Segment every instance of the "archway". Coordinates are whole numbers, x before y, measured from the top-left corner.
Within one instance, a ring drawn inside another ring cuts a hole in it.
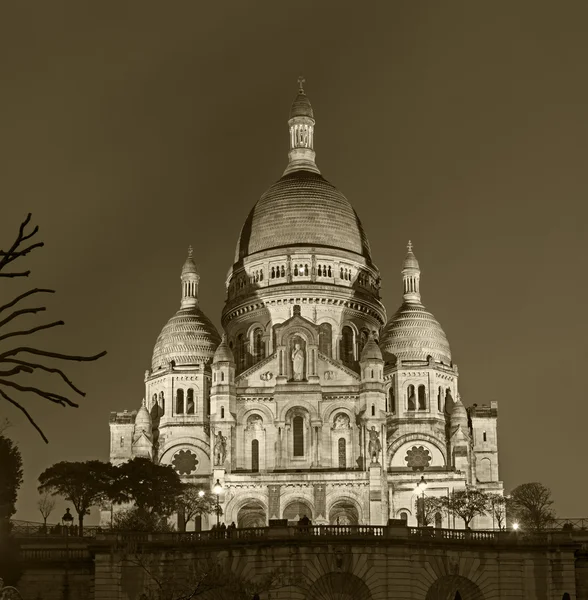
[[[240,529],[244,528],[267,527],[267,520],[264,508],[260,503],[253,501],[246,504],[239,509],[237,516],[237,525]]]
[[[477,585],[473,582],[465,577],[457,575],[448,575],[439,577],[429,589],[426,596],[426,600],[456,600],[456,598],[460,600],[484,600],[484,597]]]
[[[309,505],[309,504],[301,500],[296,500],[291,502],[284,508],[283,515],[283,519],[286,519],[290,522],[297,524],[299,519],[305,515],[312,520],[312,510]]]
[[[332,525],[359,525],[359,515],[356,507],[350,500],[341,500],[334,503],[330,509],[329,514],[329,523]]]
[[[308,600],[372,600],[372,596],[368,587],[364,581],[358,577],[348,572],[339,572],[335,573],[329,573],[322,576],[310,586],[311,590],[310,594],[307,596]]]

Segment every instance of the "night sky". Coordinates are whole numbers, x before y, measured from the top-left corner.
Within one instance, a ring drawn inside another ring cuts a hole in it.
[[[8,247],[29,210],[46,246],[19,262],[33,271],[28,280],[0,280],[0,302],[34,286],[56,288],[46,314],[21,318],[22,327],[63,318],[66,326],[36,335],[39,347],[88,355],[106,349],[109,355],[95,363],[65,365],[74,382],[87,392],[78,409],[60,407],[34,397],[22,399],[50,440],[47,446],[19,412],[3,402],[0,413],[13,423],[7,433],[21,445],[25,472],[16,518],[38,521],[36,485],[39,472],[59,460],[108,459],[109,411],[139,408],[144,392],[143,380],[159,331],[180,306],[180,269],[191,243],[201,275],[200,306],[219,328],[226,280],[243,220],[258,198],[284,172],[288,148],[287,117],[301,73],[316,116],[315,146],[319,168],[348,198],[361,217],[383,280],[383,298],[390,317],[402,301],[400,270],[410,238],[420,263],[422,301],[444,326],[459,373],[464,404],[499,402],[499,467],[506,491],[523,482],[540,481],[552,489],[558,516],[587,516],[586,439],[588,404],[585,383],[587,325],[586,310],[588,107],[588,4],[584,2],[265,2],[53,2],[13,0],[0,6],[0,248]],[[66,505],[61,502],[49,521],[57,521]]]

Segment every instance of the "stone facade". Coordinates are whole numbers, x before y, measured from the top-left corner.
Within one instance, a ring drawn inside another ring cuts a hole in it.
[[[420,301],[421,270],[410,243],[402,270],[403,297],[400,307],[389,320],[380,295],[380,276],[359,218],[346,198],[319,173],[314,153],[314,114],[305,92],[301,88],[292,107],[289,122],[290,155],[285,174],[262,196],[245,221],[226,282],[227,299],[222,313],[223,340],[198,304],[199,277],[190,252],[181,273],[181,307],[163,329],[156,343],[151,367],[145,374],[145,399],[139,411],[111,414],[111,459],[115,464],[139,455],[174,466],[184,480],[210,485],[220,481],[224,520],[242,527],[266,525],[271,517],[296,520],[305,513],[316,524],[385,524],[389,518],[400,518],[416,525],[416,485],[424,474],[427,495],[440,496],[469,486],[501,494],[497,446],[497,403],[466,409],[459,395],[458,374],[444,330]],[[476,518],[473,528],[492,528],[491,517]],[[436,527],[462,526],[438,514]],[[105,510],[103,522],[110,522],[110,512]]]

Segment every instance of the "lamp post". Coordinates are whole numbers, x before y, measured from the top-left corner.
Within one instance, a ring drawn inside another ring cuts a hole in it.
[[[69,508],[67,508],[66,511],[62,517],[62,524],[64,527],[65,532],[66,548],[65,573],[63,591],[63,596],[64,600],[69,600],[69,546],[68,542],[69,536],[69,530],[73,522],[74,518],[71,514]]]
[[[416,487],[417,493],[421,492],[420,505],[420,522],[419,526],[424,528],[425,524],[425,491],[428,485],[423,474],[421,478]]]
[[[220,523],[220,506],[219,497],[223,489],[220,483],[219,479],[217,479],[216,483],[213,488],[213,492],[216,496],[216,504],[217,524],[217,528],[219,527]]]

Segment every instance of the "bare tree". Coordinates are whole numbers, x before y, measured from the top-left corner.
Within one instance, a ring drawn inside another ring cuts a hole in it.
[[[40,512],[43,518],[44,528],[46,528],[47,520],[54,508],[56,503],[56,500],[51,493],[46,490],[41,493],[37,503]]]
[[[94,361],[105,355],[107,351],[91,356],[81,356],[57,353],[31,346],[16,345],[0,351],[0,397],[21,410],[47,443],[47,438],[20,401],[13,398],[13,393],[31,393],[48,401],[64,406],[78,407],[78,404],[61,394],[41,388],[20,383],[16,376],[23,374],[32,374],[39,371],[57,375],[78,395],[85,396],[84,392],[77,388],[61,369],[47,365],[42,362],[33,362],[29,355],[66,361]],[[45,306],[17,309],[3,317],[4,313],[26,299],[40,294],[55,293],[53,289],[33,288],[17,296],[11,301],[0,307],[0,343],[14,338],[32,335],[39,331],[65,325],[61,320],[43,324],[27,329],[3,332],[9,324],[27,314],[35,315],[46,310]],[[30,212],[25,220],[21,223],[17,237],[8,250],[0,250],[0,278],[17,278],[29,276],[30,270],[5,272],[5,269],[15,261],[24,257],[33,250],[44,246],[43,242],[29,242],[40,231],[37,225],[29,233],[25,232],[31,219]]]
[[[486,514],[488,509],[488,496],[483,492],[474,488],[467,488],[463,490],[453,491],[450,496],[443,496],[439,498],[440,503],[449,513],[457,516],[463,519],[466,529],[469,529],[469,524],[476,516]]]
[[[441,512],[444,507],[439,498],[430,496],[425,496],[424,498],[420,497],[415,499],[415,508],[418,518],[419,526],[424,527],[434,525],[436,514]]]
[[[509,504],[509,510],[514,518],[518,519],[523,529],[528,531],[539,532],[547,528],[555,519],[555,514],[552,508],[553,502],[549,488],[537,482],[523,484],[518,486],[511,492]]]
[[[488,495],[488,513],[493,517],[493,522],[501,532],[506,528],[506,512],[509,499],[501,494],[489,493]]]

